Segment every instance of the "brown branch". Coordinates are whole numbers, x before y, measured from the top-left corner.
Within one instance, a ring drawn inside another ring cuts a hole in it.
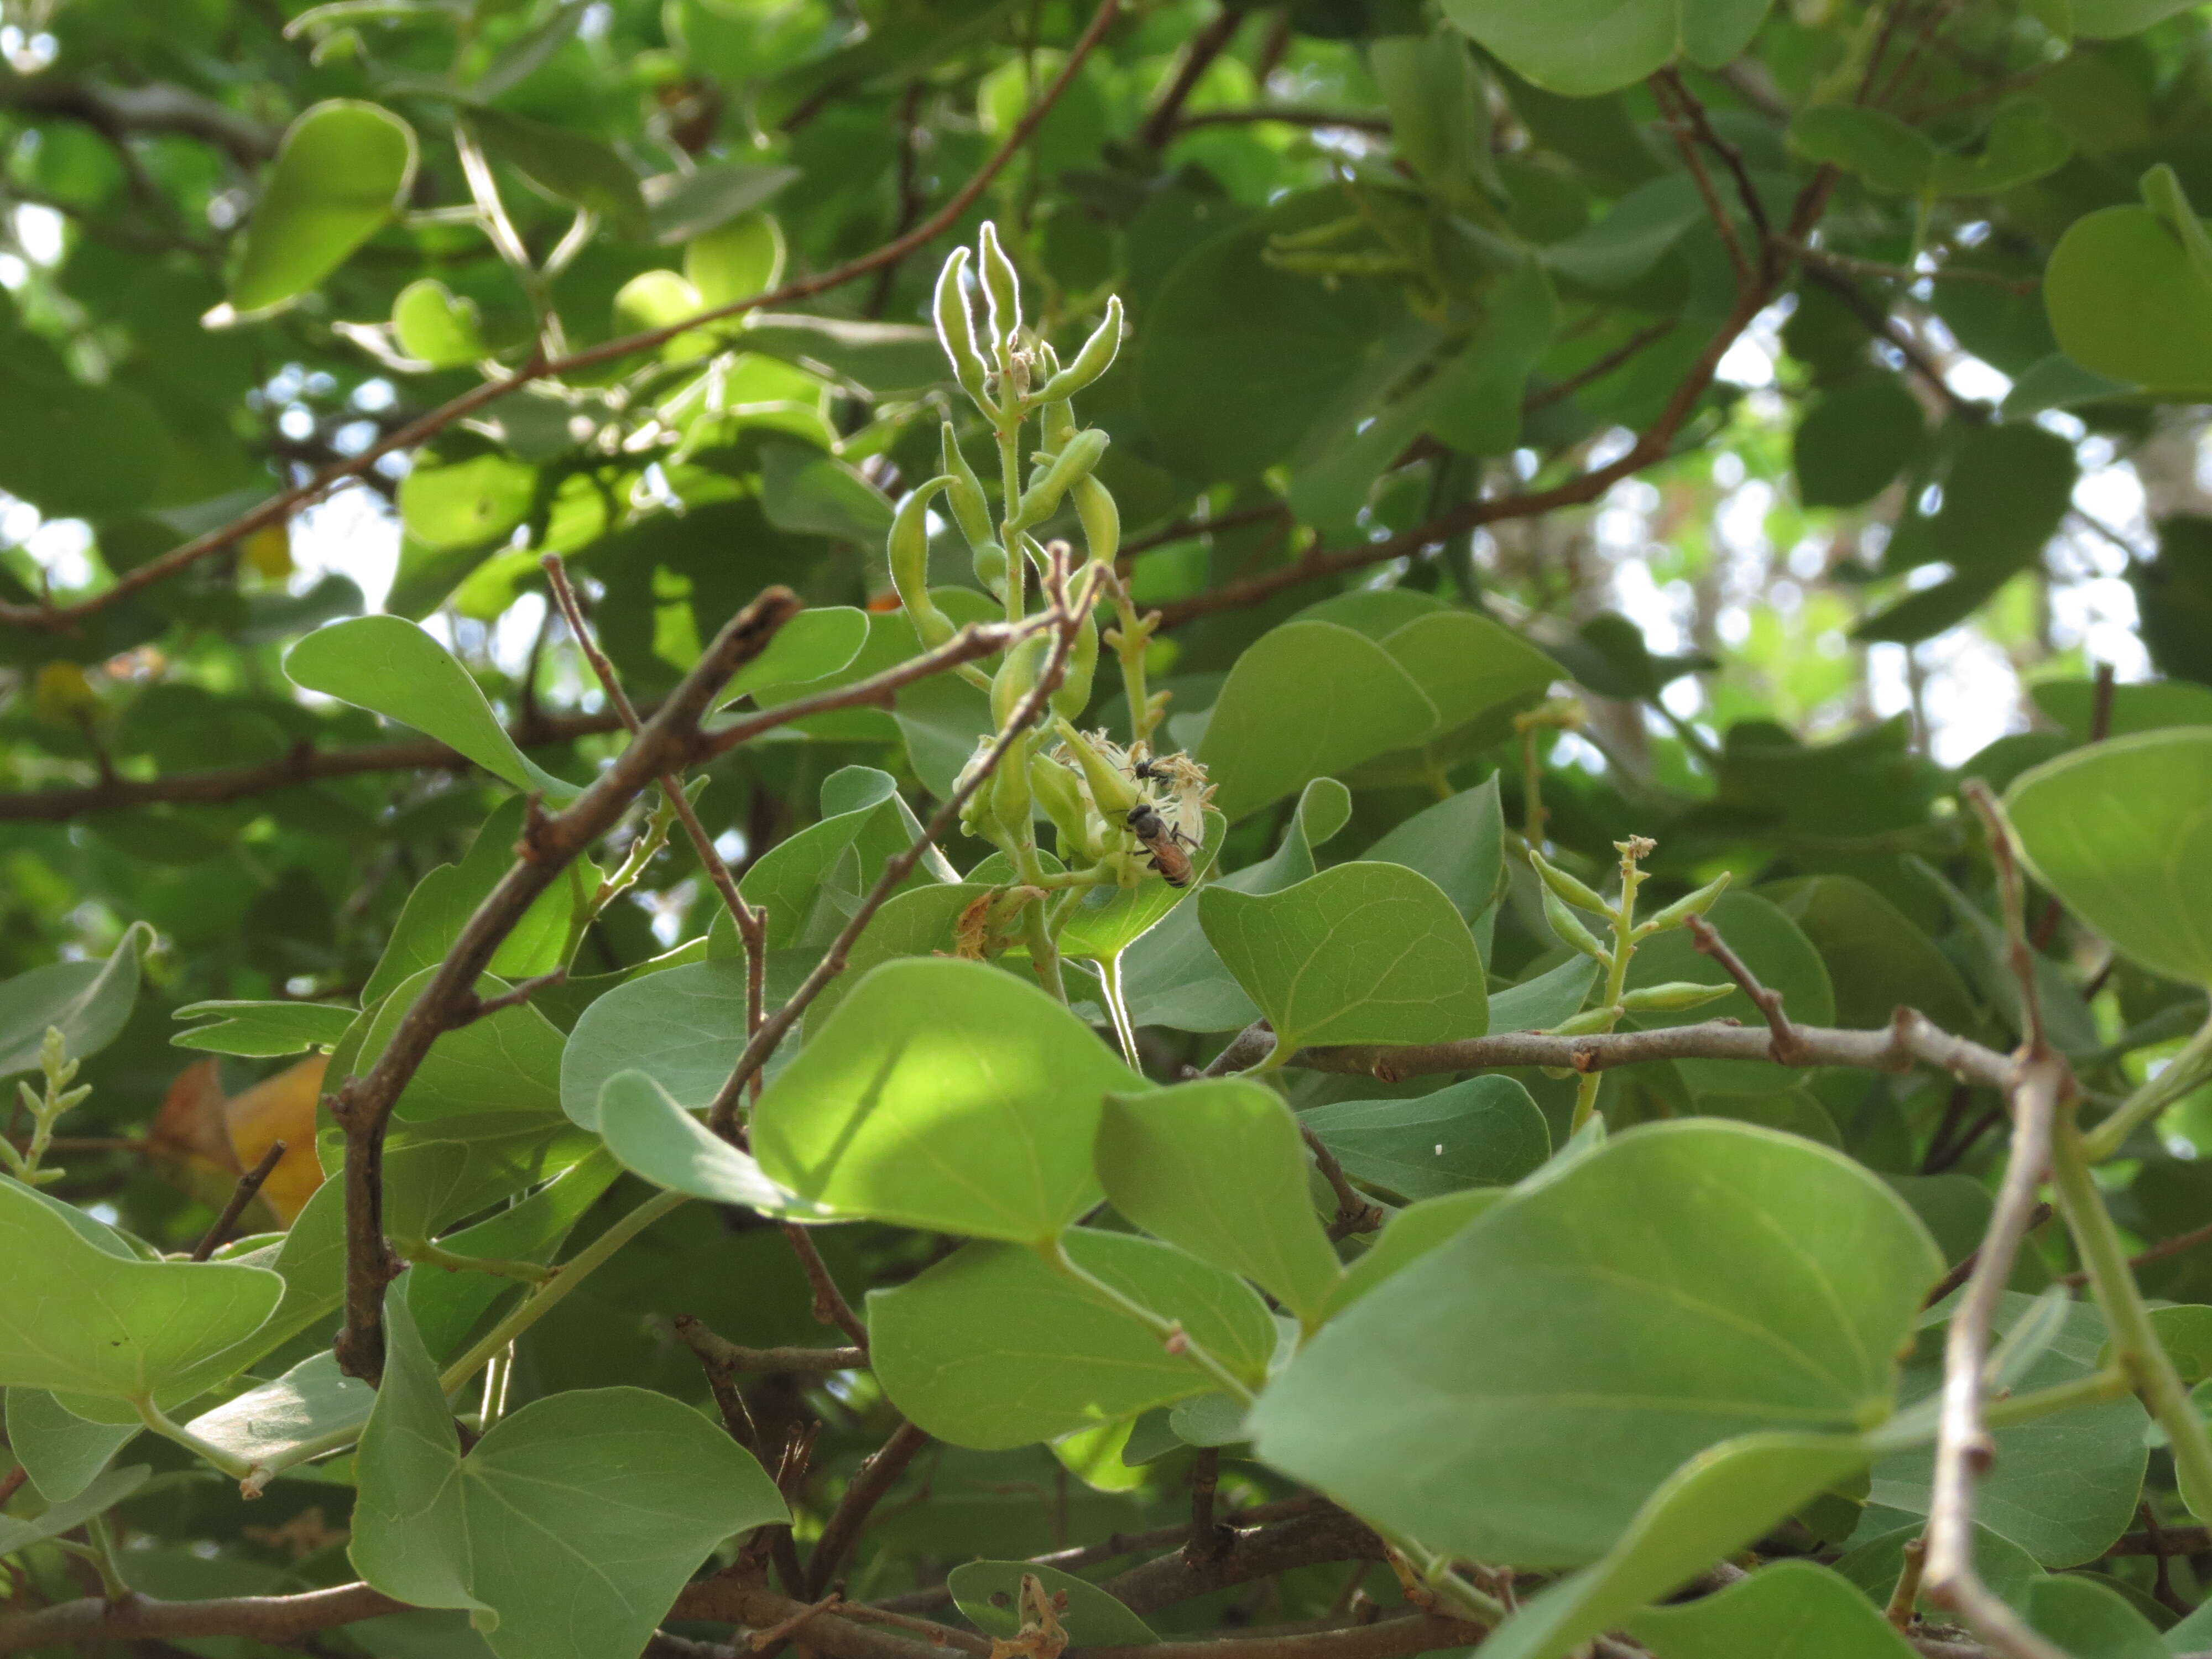
[[[1779,1065],[1797,1066],[1811,1064],[1798,1033],[1785,1011],[1784,994],[1765,986],[1702,915],[1691,915],[1686,922],[1698,951],[1717,962],[1759,1009],[1771,1030],[1770,1057]]]
[[[2106,1556],[2156,1555],[2160,1541],[2167,1555],[2186,1557],[2212,1551],[2212,1528],[2203,1526],[2184,1527],[2161,1526],[2156,1542],[2148,1531],[2124,1535],[2104,1552]]]
[[[458,1029],[509,1008],[522,1006],[539,991],[565,983],[568,975],[566,967],[558,967],[546,973],[515,983],[507,991],[485,999],[471,994],[458,1010],[449,1029]]]
[[[1968,266],[1938,265],[1927,270],[1848,256],[1798,241],[1781,245],[1795,256],[1840,275],[1911,283],[1923,280],[1962,282],[1995,288],[2020,295],[2033,294],[2041,283],[2039,276],[2015,278]]]
[[[931,1437],[910,1422],[902,1421],[898,1428],[861,1466],[848,1484],[835,1511],[826,1523],[806,1565],[809,1593],[818,1595],[829,1589],[832,1576],[859,1539],[875,1508]]]
[[[732,1370],[769,1375],[828,1373],[866,1369],[869,1364],[867,1352],[861,1346],[828,1348],[784,1346],[756,1349],[732,1343],[709,1329],[692,1315],[678,1315],[671,1322],[677,1335],[704,1362]]]
[[[249,1596],[188,1601],[166,1601],[135,1594],[114,1601],[94,1596],[0,1619],[0,1656],[62,1644],[154,1638],[235,1636],[270,1644],[291,1643],[316,1632],[362,1620],[408,1610],[405,1605],[359,1583],[287,1596]]]
[[[1340,1164],[1315,1131],[1301,1124],[1301,1133],[1318,1169],[1336,1197],[1339,1210],[1327,1231],[1333,1243],[1353,1234],[1373,1231],[1381,1226],[1385,1217],[1381,1208],[1356,1190],[1351,1184]]]
[[[1202,519],[1185,518],[1122,544],[1115,559],[1116,570],[1127,576],[1130,562],[1139,554],[1177,541],[1287,516],[1290,509],[1281,501],[1267,501]]]
[[[118,144],[133,134],[173,134],[198,139],[224,150],[240,167],[249,171],[276,155],[280,137],[276,131],[210,99],[173,85],[113,86],[82,79],[44,75],[21,76],[0,70],[0,106],[35,118],[55,117],[77,121]]]
[[[818,1322],[838,1329],[852,1339],[865,1362],[869,1345],[867,1328],[842,1293],[807,1229],[787,1222],[781,1229],[804,1270],[812,1293],[812,1313]]]
[[[1385,1559],[1383,1543],[1361,1520],[1333,1507],[1257,1531],[1232,1530],[1219,1552],[1206,1560],[1190,1561],[1181,1548],[1156,1558],[1105,1581],[1100,1587],[1140,1614],[1223,1589],[1297,1568],[1331,1561]]]
[[[1950,386],[1942,369],[1911,336],[1904,331],[1885,308],[1875,305],[1850,282],[1820,262],[1807,262],[1807,276],[1837,297],[1869,331],[1899,352],[1910,369],[1954,413],[1967,420],[1987,421],[1989,410],[1984,404],[1961,394]]]
[[[1923,1310],[1933,1308],[1952,1294],[1972,1276],[1981,1258],[1981,1247],[1978,1246],[1965,1256],[1930,1288],[1922,1301]],[[2030,1234],[2046,1223],[2055,1212],[2048,1203],[2039,1202],[2031,1212],[2023,1231]]]
[[[918,125],[921,104],[926,88],[925,81],[918,77],[908,82],[901,99],[898,119],[897,208],[893,227],[893,239],[905,234],[921,214],[923,200],[919,181]],[[883,264],[877,272],[862,310],[870,318],[881,317],[896,282],[899,261]]]
[[[2138,1511],[2155,1561],[2153,1596],[2164,1607],[2185,1617],[2193,1610],[2188,1602],[2179,1595],[2172,1582],[2171,1560],[2174,1553],[2163,1525],[2159,1521],[2154,1504],[2148,1498],[2140,1504]]]
[[[733,1440],[757,1457],[762,1450],[757,1427],[733,1379],[738,1364],[723,1352],[734,1346],[708,1330],[696,1316],[687,1313],[677,1316],[671,1322],[674,1334],[698,1357],[726,1430]]]
[[[1959,792],[1983,820],[1990,855],[1996,867],[2000,898],[2008,944],[2006,958],[2017,986],[2021,1009],[2023,1045],[2029,1057],[2040,1058],[2050,1052],[2043,1015],[2036,956],[2027,939],[2025,920],[2025,884],[2008,826],[1992,792],[1984,781],[1978,777],[1966,779]]]
[[[323,470],[306,483],[272,496],[239,517],[119,575],[109,588],[66,605],[0,604],[0,622],[51,630],[63,629],[234,544],[255,530],[283,522],[345,482],[366,475],[383,456],[411,447],[533,381],[613,362],[655,349],[693,329],[744,313],[788,305],[845,285],[902,258],[954,225],[1034,134],[1119,14],[1120,0],[1102,0],[1087,25],[1068,52],[1059,73],[985,163],[939,209],[901,237],[827,270],[753,296],[702,311],[678,323],[620,337],[561,358],[535,357],[511,375],[471,390],[369,446],[359,454]]]
[[[1249,13],[1242,5],[1224,4],[1216,16],[1188,41],[1174,77],[1140,128],[1139,139],[1148,150],[1158,151],[1164,148],[1174,134],[1182,106],[1208,67],[1231,43]]]
[[[1762,280],[1744,248],[1734,221],[1720,200],[1693,139],[1694,125],[1679,106],[1689,97],[1677,76],[1670,81],[1667,71],[1660,71],[1649,79],[1655,99],[1706,212],[1725,250],[1741,289],[1748,290]],[[1762,265],[1767,257],[1762,246]]]
[[[1519,1032],[1423,1045],[1321,1048],[1301,1050],[1291,1063],[1310,1070],[1368,1074],[1385,1082],[1441,1073],[1516,1066],[1564,1068],[1585,1073],[1662,1060],[1703,1059],[1772,1060],[1771,1032],[1721,1020],[1682,1026],[1578,1036]],[[1972,1041],[1944,1032],[1916,1012],[1903,1008],[1889,1026],[1872,1030],[1794,1025],[1805,1064],[1902,1073],[1920,1063],[1986,1086],[2005,1088],[2013,1077],[2009,1059]]]
[[[761,1070],[782,1039],[825,986],[844,969],[852,946],[875,914],[907,878],[925,852],[951,829],[968,800],[993,774],[1018,737],[1040,718],[1052,693],[1061,683],[1078,628],[1096,599],[1097,579],[1094,574],[1073,605],[1064,592],[1055,594],[1054,605],[1032,621],[1032,625],[1050,627],[1055,633],[1054,646],[1035,685],[1021,701],[991,746],[964,771],[963,778],[915,840],[890,860],[820,960],[788,1000],[756,1030],[709,1109],[708,1125],[726,1138],[736,1139],[738,1105],[746,1082]]]
[[[237,1222],[286,1152],[287,1143],[280,1139],[272,1143],[254,1167],[240,1175],[227,1203],[191,1252],[188,1260],[196,1262],[206,1262],[229,1237]]]
[[[335,1346],[344,1371],[374,1382],[382,1373],[382,1297],[397,1266],[382,1231],[381,1158],[384,1132],[394,1104],[434,1042],[474,1001],[476,983],[507,934],[573,859],[615,825],[637,795],[654,782],[674,757],[689,750],[699,720],[736,670],[760,654],[800,604],[788,590],[773,586],[732,618],[635,741],[563,812],[529,817],[515,863],[469,920],[432,978],[401,1020],[367,1077],[347,1078],[331,1099],[333,1115],[345,1133],[344,1186],[347,1246],[345,1314]]]
[[[1729,169],[1739,199],[1755,234],[1761,254],[1759,265],[1762,280],[1772,280],[1772,229],[1765,205],[1758,193],[1741,149],[1713,128],[1705,106],[1684,82],[1678,69],[1671,68],[1660,72],[1668,79],[1675,99],[1696,137],[1723,161]]]
[[[2208,1224],[2160,1242],[2131,1256],[2128,1262],[2131,1268],[2150,1265],[2181,1254],[2212,1241],[2212,1224]],[[2059,1276],[2058,1282],[2077,1287],[2087,1285],[2089,1278],[2085,1273],[2075,1272]]]
[[[1186,1561],[1195,1565],[1214,1559],[1234,1542],[1234,1534],[1216,1521],[1216,1504],[1219,1479],[1220,1455],[1218,1447],[1206,1446],[1198,1451],[1193,1472],[1189,1529],[1183,1550]]]

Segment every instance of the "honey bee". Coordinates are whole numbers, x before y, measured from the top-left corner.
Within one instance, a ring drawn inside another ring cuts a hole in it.
[[[1171,827],[1150,802],[1142,802],[1127,811],[1125,821],[1129,830],[1143,843],[1152,866],[1171,887],[1181,889],[1188,886],[1193,876],[1193,863],[1183,849],[1183,844],[1192,844],[1181,830]]]

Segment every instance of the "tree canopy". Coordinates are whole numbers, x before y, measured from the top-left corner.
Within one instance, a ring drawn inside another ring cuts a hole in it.
[[[2168,0],[4,0],[0,27],[0,1077],[15,1098],[0,1150],[0,1652],[612,1659],[801,1650],[830,1658],[1376,1658],[1475,1649],[1486,1659],[2139,1659],[2212,1647],[2212,18]]]

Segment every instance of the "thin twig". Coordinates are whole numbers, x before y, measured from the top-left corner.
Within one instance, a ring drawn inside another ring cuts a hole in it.
[[[1288,106],[1255,106],[1244,107],[1214,109],[1183,114],[1176,124],[1179,131],[1213,125],[1255,124],[1279,124],[1318,130],[1338,128],[1388,136],[1394,129],[1388,115],[1378,112],[1347,112]]]
[[[858,1540],[871,1514],[922,1448],[929,1443],[930,1436],[909,1422],[903,1422],[855,1474],[824,1528],[806,1565],[810,1591],[819,1595],[829,1588],[832,1576]]]
[[[1565,398],[1615,371],[1653,343],[1673,331],[1677,325],[1676,319],[1664,319],[1637,331],[1620,346],[1562,380],[1532,392],[1522,402],[1522,413],[1525,416]]]
[[[537,992],[565,983],[568,975],[566,967],[558,967],[548,972],[515,983],[509,989],[489,998],[471,997],[458,1010],[448,1029],[458,1029],[501,1012],[526,1004]]]
[[[812,1291],[812,1312],[817,1322],[837,1328],[851,1338],[865,1360],[869,1345],[867,1328],[842,1292],[807,1229],[793,1224],[784,1224],[782,1231],[802,1267]]]
[[[1194,1461],[1192,1481],[1191,1511],[1188,1536],[1184,1547],[1185,1558],[1194,1565],[1216,1559],[1229,1545],[1231,1536],[1216,1522],[1215,1509],[1219,1478],[1220,1453],[1218,1446],[1201,1447]]]
[[[1980,1260],[1981,1248],[1978,1246],[1965,1256],[1933,1285],[1923,1298],[1923,1310],[1935,1307],[1948,1297],[1970,1278]],[[2049,1203],[2039,1202],[2031,1212],[2023,1231],[2031,1234],[2046,1223],[2055,1212]]]
[[[1722,160],[1729,169],[1739,198],[1753,230],[1760,254],[1761,276],[1770,276],[1771,227],[1741,149],[1713,128],[1705,106],[1689,88],[1676,68],[1660,70],[1696,137]]]
[[[1697,951],[1716,961],[1759,1010],[1771,1031],[1771,1056],[1778,1064],[1796,1066],[1810,1064],[1804,1044],[1785,1010],[1783,994],[1765,986],[1703,916],[1691,915],[1686,922]]]
[[[694,1316],[683,1313],[670,1322],[676,1334],[703,1362],[732,1370],[769,1375],[823,1374],[867,1368],[868,1352],[861,1346],[824,1348],[800,1346],[750,1347],[732,1343],[708,1328]]]
[[[728,1433],[738,1444],[757,1456],[761,1449],[757,1427],[734,1381],[735,1363],[724,1351],[733,1346],[708,1330],[693,1315],[681,1313],[671,1322],[673,1331],[699,1358]]]
[[[2016,278],[1970,266],[1938,265],[1927,269],[1893,264],[1843,254],[1802,242],[1794,241],[1779,244],[1796,257],[1842,275],[1911,283],[1923,280],[1960,282],[1994,288],[2023,296],[2033,293],[2040,285],[2039,275]]]
[[[2031,1057],[2040,1057],[2049,1051],[2034,951],[2027,939],[2024,917],[2025,885],[2008,823],[1986,782],[1978,777],[1966,780],[1960,792],[1984,821],[1990,852],[1996,868],[2000,899],[2007,940],[2008,963],[2021,999],[2024,1048]]]
[[[2150,1499],[2145,1498],[2139,1505],[2138,1512],[2155,1562],[2153,1595],[2167,1609],[2185,1616],[2194,1610],[2178,1595],[2172,1582],[2170,1543]]]
[[[1338,1212],[1328,1231],[1333,1243],[1352,1234],[1372,1231],[1381,1225],[1384,1218],[1382,1209],[1357,1191],[1351,1184],[1340,1164],[1315,1131],[1301,1124],[1301,1133],[1319,1170],[1338,1200]]]
[[[2151,1265],[2191,1250],[2212,1240],[2212,1224],[2207,1224],[2157,1243],[2129,1258],[2129,1266],[2132,1268]],[[2072,1272],[2060,1276],[2057,1282],[2077,1287],[2087,1285],[2089,1277],[2084,1273]]]
[[[1173,135],[1184,103],[1210,65],[1230,44],[1249,13],[1244,6],[1224,4],[1215,17],[1188,40],[1171,82],[1140,128],[1139,139],[1148,150],[1163,149]]]
[[[1926,1545],[1924,1536],[1907,1540],[1902,1547],[1900,1571],[1885,1609],[1885,1617],[1899,1632],[1906,1631],[1915,1620],[1915,1612],[1923,1574]]]
[[[1664,71],[1651,76],[1650,83],[1660,110],[1706,211],[1722,242],[1741,289],[1749,291],[1759,280],[1732,218],[1720,200],[1693,139],[1693,126],[1687,115],[1680,112],[1678,100],[1686,96],[1677,80],[1670,82]]]
[[[189,1258],[193,1262],[206,1262],[228,1238],[240,1216],[286,1153],[287,1143],[280,1139],[273,1142],[253,1168],[240,1175],[224,1208],[196,1245]]]
[[[306,483],[276,495],[230,521],[121,574],[109,587],[68,605],[0,604],[0,622],[51,630],[64,629],[233,545],[258,529],[283,522],[346,482],[367,474],[385,455],[413,448],[451,426],[535,380],[575,373],[657,349],[679,336],[727,317],[784,306],[834,289],[902,259],[954,225],[1034,135],[1119,14],[1120,0],[1103,0],[1066,55],[1058,74],[981,167],[935,212],[905,234],[854,259],[762,294],[709,308],[672,325],[620,337],[560,358],[535,358],[510,375],[472,389],[318,474]]]

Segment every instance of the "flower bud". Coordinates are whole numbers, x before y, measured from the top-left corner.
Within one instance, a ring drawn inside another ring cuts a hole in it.
[[[1079,624],[1061,684],[1052,692],[1048,705],[1054,714],[1072,720],[1079,716],[1089,704],[1099,650],[1098,635],[1094,616],[1086,613]]]
[[[1621,1006],[1628,1012],[1685,1012],[1728,996],[1735,988],[1729,983],[1713,984],[1693,981],[1673,981],[1625,992]]]
[[[1058,831],[1060,855],[1064,864],[1095,862],[1100,854],[1095,842],[1091,816],[1079,780],[1068,767],[1044,755],[1036,755],[1029,762],[1032,793]]]
[[[925,648],[934,648],[953,637],[954,624],[936,607],[927,587],[927,507],[932,497],[953,482],[942,476],[931,479],[908,495],[898,507],[887,540],[888,563],[892,583]]]
[[[981,481],[958,447],[951,422],[940,425],[941,471],[947,479],[947,499],[963,535],[973,550],[994,540],[988,501]]]
[[[956,247],[939,273],[934,296],[934,316],[939,338],[959,384],[986,414],[997,414],[987,395],[988,365],[976,346],[972,319],[962,280],[968,259],[968,250]]]
[[[1603,963],[1611,963],[1611,954],[1547,885],[1542,890],[1541,897],[1546,920],[1560,942]]]
[[[1117,295],[1109,298],[1106,316],[1067,367],[1051,375],[1035,394],[1040,401],[1054,402],[1066,400],[1094,382],[1111,366],[1117,355],[1122,335],[1122,307]]]
[[[1531,863],[1547,888],[1568,903],[1610,919],[1617,914],[1616,909],[1593,890],[1544,859],[1540,853],[1532,847],[1528,854]]]
[[[1083,528],[1088,559],[1110,566],[1117,555],[1121,532],[1118,505],[1111,492],[1093,476],[1088,474],[1073,481],[1068,491]]]
[[[1033,690],[1048,659],[1054,641],[1050,632],[1029,635],[1008,650],[992,683],[991,704],[994,725],[1001,731],[1010,724],[1023,699]]]
[[[1549,1035],[1574,1036],[1609,1031],[1623,1012],[1623,1006],[1612,1006],[1586,1010],[1549,1029]]]
[[[1109,435],[1098,428],[1086,428],[1067,441],[1024,493],[1014,517],[1016,523],[1024,526],[1039,524],[1050,518],[1057,509],[1063,495],[1076,479],[1091,475],[1109,444]]]
[[[1063,717],[1055,720],[1055,728],[1082,770],[1094,802],[1109,823],[1117,823],[1142,799],[1133,780],[1097,750],[1091,741]]]
[[[1703,915],[1729,885],[1733,872],[1723,872],[1717,878],[1656,912],[1634,928],[1631,939],[1638,941],[1653,933],[1683,926],[1691,915]]]
[[[1022,321],[1018,276],[1010,258],[1003,250],[994,222],[987,221],[981,224],[979,239],[979,271],[986,293],[994,353],[1008,351]]]

